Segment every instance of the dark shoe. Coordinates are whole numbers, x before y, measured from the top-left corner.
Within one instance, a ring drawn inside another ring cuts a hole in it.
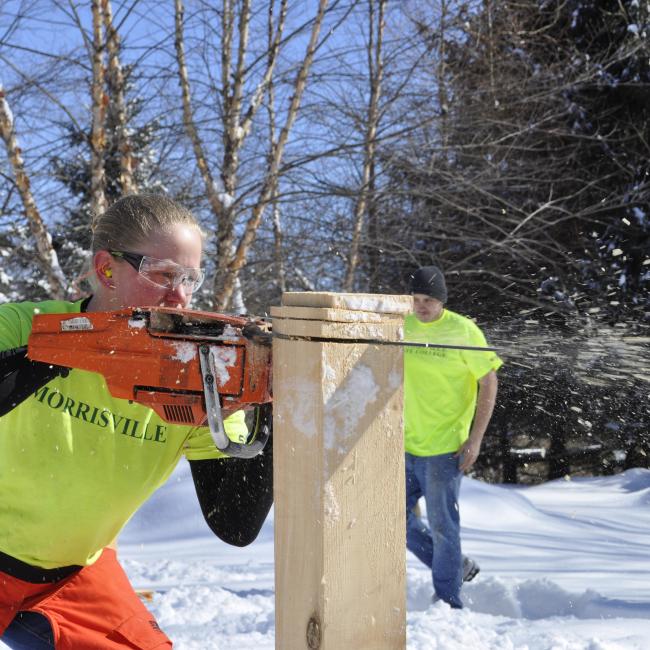
[[[470,558],[464,555],[463,560],[463,582],[471,582],[477,575],[480,571],[480,568],[477,562]]]
[[[463,605],[459,600],[451,602],[445,601],[440,597],[434,593],[431,600],[432,604],[434,605],[439,602],[445,602],[453,609],[463,609]]]

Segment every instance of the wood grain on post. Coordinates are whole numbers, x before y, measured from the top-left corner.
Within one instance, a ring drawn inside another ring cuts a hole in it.
[[[276,628],[276,650],[403,650],[405,646],[405,499],[402,418],[402,347],[357,343],[356,339],[402,340],[403,315],[411,309],[411,296],[310,293],[284,293],[282,307],[272,308],[274,334],[287,338],[274,339],[274,483],[275,505]]]

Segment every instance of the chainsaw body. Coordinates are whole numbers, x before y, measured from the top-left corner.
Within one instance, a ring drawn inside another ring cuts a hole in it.
[[[35,315],[28,343],[27,355],[30,360],[100,373],[104,376],[109,391],[114,397],[131,400],[149,406],[166,422],[194,426],[208,424],[219,449],[230,455],[252,457],[261,451],[259,440],[247,445],[231,442],[224,433],[221,408],[233,411],[271,402],[271,357],[270,336],[267,325],[244,318],[207,312],[159,307],[122,309],[118,311]]]

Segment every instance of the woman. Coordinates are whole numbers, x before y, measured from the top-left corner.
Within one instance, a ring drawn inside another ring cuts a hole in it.
[[[34,364],[5,352],[12,365],[4,373],[0,396],[10,403],[0,420],[0,639],[13,648],[69,650],[135,648],[169,648],[172,644],[140,601],[119,564],[111,544],[133,513],[168,477],[183,454],[189,459],[200,505],[213,532],[229,543],[243,545],[255,539],[272,503],[272,450],[252,460],[227,459],[215,448],[208,429],[168,424],[145,406],[110,396],[102,376],[77,369],[62,377],[43,364]],[[201,264],[203,236],[191,212],[163,196],[141,195],[122,198],[97,219],[93,226],[93,296],[76,302],[53,301],[0,305],[0,352],[26,346],[34,313],[72,313],[157,305],[185,309],[204,279]],[[148,439],[124,435],[120,427],[127,417],[158,433]],[[241,411],[226,420],[227,433],[234,435],[245,427]],[[16,392],[31,395],[14,408]]]

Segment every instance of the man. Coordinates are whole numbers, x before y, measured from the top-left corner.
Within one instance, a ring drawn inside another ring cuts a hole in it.
[[[463,580],[463,557],[461,553],[458,496],[462,474],[471,468],[479,456],[482,440],[493,411],[497,390],[496,371],[503,363],[494,352],[442,348],[406,347],[404,359],[406,482],[407,548],[432,570],[434,600],[442,600],[454,608],[462,608],[460,593]],[[414,312],[405,319],[405,341],[456,346],[487,347],[485,337],[473,321],[445,308],[447,290],[444,276],[437,266],[421,267],[412,277],[411,290],[414,300]],[[421,496],[425,498],[429,529],[413,511]]]

